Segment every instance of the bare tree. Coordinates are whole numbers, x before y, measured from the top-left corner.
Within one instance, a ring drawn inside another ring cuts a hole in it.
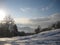
[[[9,15],[5,16],[5,17],[3,21],[9,24],[14,24],[15,21],[13,19],[10,15]]]
[[[6,32],[8,33],[8,31],[13,35],[17,35],[18,29],[17,30],[17,25],[16,25],[14,20],[13,19],[10,15],[6,15],[8,16],[5,16],[4,20],[1,22],[3,26],[2,25],[3,28],[2,29]]]

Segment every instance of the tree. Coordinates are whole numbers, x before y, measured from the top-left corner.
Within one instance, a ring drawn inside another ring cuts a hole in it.
[[[56,28],[60,28],[60,21],[57,21],[56,24]]]
[[[16,23],[13,27],[14,28],[13,32],[16,37],[18,35],[18,31]]]
[[[41,29],[40,24],[37,28],[36,30],[35,28],[35,32],[36,34],[40,32]]]
[[[14,20],[13,21],[13,17],[12,19],[10,15],[7,15],[7,17],[6,15],[4,19],[1,23],[0,30],[1,28],[0,32],[1,31],[0,33],[4,35],[7,36],[12,36],[17,35],[18,30]],[[3,33],[1,33],[1,32],[2,32]]]
[[[52,28],[56,29],[60,28],[60,21],[55,22],[57,23],[52,24]]]

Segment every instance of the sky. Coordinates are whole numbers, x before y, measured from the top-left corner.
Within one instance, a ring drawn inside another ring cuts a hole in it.
[[[13,17],[16,23],[26,26],[31,27],[37,27],[35,26],[40,25],[44,27],[45,26],[53,22],[55,22],[55,21],[60,19],[59,17],[60,15],[60,0],[0,0],[0,9],[4,9],[7,13]]]

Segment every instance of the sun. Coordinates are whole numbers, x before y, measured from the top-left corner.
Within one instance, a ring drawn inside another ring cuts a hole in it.
[[[6,16],[6,12],[2,9],[0,9],[0,20],[4,20],[2,19]]]

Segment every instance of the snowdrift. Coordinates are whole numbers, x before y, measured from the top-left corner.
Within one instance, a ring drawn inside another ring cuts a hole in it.
[[[60,29],[55,29],[57,30],[54,30],[42,32],[41,33],[29,36],[16,37],[10,38],[0,38],[0,45],[60,45]]]

